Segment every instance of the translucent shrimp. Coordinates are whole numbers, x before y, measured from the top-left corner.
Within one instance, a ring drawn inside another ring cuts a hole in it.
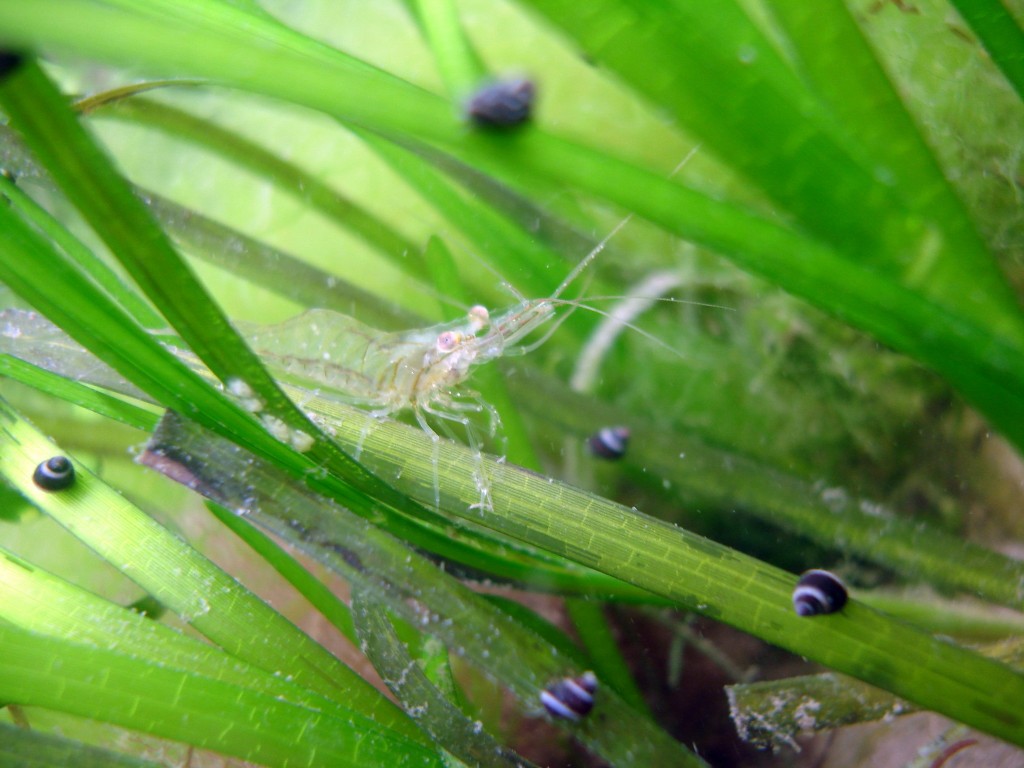
[[[252,346],[280,381],[339,401],[371,409],[371,415],[382,418],[410,409],[421,428],[437,443],[439,437],[426,418],[432,416],[446,433],[445,423],[458,423],[465,431],[470,447],[479,452],[481,445],[471,418],[473,414],[487,413],[491,436],[501,422],[497,411],[477,394],[460,386],[470,377],[472,367],[501,357],[512,346],[554,317],[556,305],[551,300],[524,301],[492,318],[483,306],[473,306],[464,320],[404,332],[382,332],[345,315],[328,310],[313,309],[278,325],[240,327]],[[481,491],[480,506],[489,506],[486,478],[482,478],[482,459],[477,481]],[[435,480],[435,502],[439,504],[439,489]]]
[[[444,418],[452,416],[443,409],[458,405],[452,401],[452,390],[468,378],[472,366],[501,357],[505,347],[526,335],[553,315],[553,307],[545,302],[527,302],[506,312],[491,322],[484,307],[473,307],[465,320],[410,331],[383,332],[331,310],[312,309],[278,325],[240,327],[254,350],[270,364],[281,379],[306,388],[322,387],[346,401],[375,408],[379,416],[409,408]]]
[[[624,220],[576,266],[549,298],[521,301],[493,317],[483,306],[473,306],[463,320],[410,331],[383,332],[331,310],[313,309],[275,326],[240,326],[254,351],[263,358],[279,381],[351,404],[371,408],[371,416],[384,417],[410,409],[419,425],[437,444],[440,438],[426,419],[432,416],[447,434],[451,433],[445,424],[455,422],[464,428],[470,447],[479,452],[481,447],[470,414],[487,413],[492,436],[501,420],[496,410],[476,393],[460,387],[470,376],[472,367],[492,361],[515,350],[522,352],[533,348],[516,347],[517,343],[554,318],[556,307],[563,304],[577,306],[576,302],[558,298],[629,219]],[[489,493],[481,459],[476,481],[481,495],[477,507],[490,508]],[[435,503],[440,503],[440,491],[435,477]]]
[[[486,308],[474,306],[464,320],[409,331],[381,332],[345,315],[328,310],[313,309],[274,326],[249,326],[240,328],[252,346],[282,382],[326,394],[341,401],[371,408],[374,415],[384,417],[410,408],[423,430],[437,437],[425,419],[427,415],[469,426],[468,412],[489,412],[493,430],[499,415],[477,395],[456,389],[469,377],[472,367],[501,357],[508,348],[554,316],[554,306],[548,299],[521,303],[491,320]]]

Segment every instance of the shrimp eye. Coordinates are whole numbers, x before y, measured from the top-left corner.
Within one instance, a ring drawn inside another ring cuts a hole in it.
[[[452,351],[463,339],[463,334],[456,332],[448,331],[440,334],[437,339],[436,344],[436,348],[438,352],[444,353]]]
[[[33,482],[42,489],[48,491],[59,491],[69,487],[75,482],[75,473],[73,465],[67,457],[58,455],[50,458],[37,466],[33,474]]]
[[[802,574],[794,590],[792,598],[795,609],[798,615],[807,617],[837,612],[842,609],[848,598],[847,589],[838,577],[826,570],[814,569]]]
[[[468,310],[468,319],[471,327],[474,333],[479,331],[486,327],[490,322],[489,313],[487,309],[481,305],[475,305]]]
[[[557,681],[541,692],[540,696],[541,702],[547,712],[553,717],[567,720],[576,721],[589,714],[594,705],[594,695],[597,689],[597,677],[592,671],[588,671],[575,678],[567,677]]]
[[[588,439],[588,446],[592,454],[597,457],[610,460],[619,460],[625,455],[630,435],[628,428],[624,427],[604,427]]]
[[[536,89],[532,81],[524,78],[518,78],[489,84],[476,91],[467,102],[466,111],[469,118],[478,125],[495,128],[506,128],[520,125],[529,119]]]

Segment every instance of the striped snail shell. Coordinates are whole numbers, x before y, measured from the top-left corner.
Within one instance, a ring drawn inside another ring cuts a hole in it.
[[[529,119],[536,90],[532,81],[524,78],[517,78],[487,84],[476,91],[467,102],[466,111],[469,118],[478,125],[503,128],[519,125]]]
[[[588,439],[588,448],[593,455],[600,458],[611,460],[617,460],[622,458],[627,450],[630,433],[628,428],[620,426],[614,427],[604,427]]]
[[[589,714],[594,705],[594,695],[597,689],[597,677],[592,671],[588,671],[577,677],[567,677],[557,681],[541,692],[540,696],[541,702],[548,714],[555,718],[577,721]]]
[[[838,577],[827,571],[819,569],[812,569],[802,574],[794,590],[792,597],[794,607],[798,615],[807,617],[840,611],[848,600],[847,588]]]
[[[48,491],[59,491],[69,487],[75,482],[75,472],[72,463],[67,457],[59,455],[50,458],[38,465],[33,474],[33,482],[42,489]]]

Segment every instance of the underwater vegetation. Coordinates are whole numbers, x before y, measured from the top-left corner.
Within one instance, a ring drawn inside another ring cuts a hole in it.
[[[453,765],[852,765],[848,740],[904,748],[907,765],[985,764],[1024,746],[1022,465],[1024,393],[1021,8],[959,1],[678,2],[287,2],[35,0],[0,4],[0,297],[0,548],[0,761],[29,765]]]

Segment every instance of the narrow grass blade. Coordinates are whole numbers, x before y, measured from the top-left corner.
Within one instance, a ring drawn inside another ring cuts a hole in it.
[[[902,278],[936,297],[961,295],[963,282],[981,270],[987,282],[999,274],[992,270],[992,260],[959,199],[955,195],[924,138],[844,3],[830,0],[813,8],[793,2],[779,2],[772,7],[774,18],[788,35],[787,44],[800,59],[794,64],[846,130],[855,137],[878,174],[887,174],[886,182],[898,189],[901,198],[912,214],[936,222],[944,231],[949,242],[940,246],[942,264],[931,264],[926,275],[909,267]],[[1006,301],[1004,279],[985,284],[1002,301]],[[987,302],[996,303],[996,296],[987,296]]]
[[[342,718],[348,708],[280,675],[265,671],[196,638],[182,634],[133,610],[115,604],[71,584],[6,550],[1,550],[0,571],[4,578],[5,590],[0,595],[0,614],[6,622],[27,631],[92,647],[125,653],[137,658],[247,688],[316,710],[329,711]]]
[[[826,673],[774,681],[726,686],[731,716],[742,739],[763,748],[798,747],[795,738],[799,735],[823,731],[848,725],[889,719],[920,711],[914,704],[896,698],[877,688],[841,675]]]
[[[653,713],[647,705],[609,625],[603,604],[583,599],[569,599],[566,604],[566,610],[574,626],[599,678],[606,681],[619,692],[628,703],[639,711],[653,717]]]
[[[554,422],[583,440],[592,433],[593,423],[631,423],[634,436],[626,462],[655,477],[665,479],[687,499],[689,506],[742,511],[828,548],[836,548],[891,569],[911,581],[923,581],[938,587],[973,595],[1019,610],[1024,609],[1024,563],[911,520],[876,502],[841,489],[830,495],[804,478],[693,436],[666,431],[632,414],[589,401],[541,375],[535,374],[514,383],[513,391],[526,403],[553,404]]]
[[[456,4],[450,0],[407,0],[406,4],[413,13],[433,54],[439,72],[449,94],[457,101],[466,97],[482,80],[485,73],[484,65],[470,43],[461,25]]]
[[[324,584],[310,573],[274,541],[234,513],[216,504],[208,504],[208,508],[217,519],[240,538],[289,582],[301,594],[336,628],[352,643],[356,643],[356,635],[349,607]]]
[[[0,698],[97,719],[160,736],[216,749],[224,753],[272,766],[331,764],[341,766],[388,765],[398,764],[440,766],[441,762],[435,752],[381,728],[374,720],[351,713],[343,719],[241,687],[111,651],[93,648],[4,626],[0,630]]]
[[[365,132],[357,132],[368,145],[442,214],[449,223],[466,237],[481,259],[500,264],[494,254],[515,253],[527,266],[518,280],[520,289],[530,296],[549,296],[557,286],[560,276],[558,272],[551,270],[550,265],[565,261],[562,255],[534,239],[514,222],[490,206],[467,194],[454,183],[413,153],[386,140]],[[507,303],[509,298],[507,293],[502,299]]]
[[[475,723],[471,722],[430,680],[399,637],[388,614],[372,596],[357,590],[353,593],[353,609],[361,646],[386,684],[410,715],[446,750],[467,764],[491,768],[521,765],[528,768],[534,764],[511,752]]]
[[[307,307],[322,307],[349,314],[358,306],[360,315],[368,324],[386,328],[403,328],[423,324],[422,317],[402,309],[393,302],[381,298],[301,260],[151,192],[141,191],[140,194],[159,223],[186,252]]]
[[[74,765],[78,768],[161,768],[157,763],[123,755],[53,734],[45,734],[0,722],[0,764],[25,768],[52,768],[63,765]]]
[[[99,259],[66,228],[20,189],[15,182],[5,176],[0,175],[0,190],[13,207],[28,221],[48,237],[117,303],[142,325],[151,329],[163,329],[167,323],[131,288],[126,286],[122,278]],[[13,175],[35,164],[22,149],[16,135],[5,125],[0,131],[0,143],[3,147],[7,168]],[[41,169],[32,168],[30,172],[42,174]]]
[[[387,223],[347,198],[340,189],[329,186],[316,177],[236,132],[172,106],[149,99],[137,97],[118,101],[95,110],[94,119],[121,121],[150,127],[191,143],[239,166],[289,192],[391,259],[394,265],[415,277],[423,274],[418,260],[410,257],[419,251],[418,246],[390,227]]]
[[[1020,97],[1024,100],[1024,57],[1021,53],[1024,48],[1024,34],[1019,23],[1020,15],[1015,19],[1005,4],[997,0],[950,0],[952,4],[978,37],[997,65],[1001,69]]]
[[[65,401],[128,425],[143,431],[150,432],[156,425],[159,418],[159,414],[53,373],[9,354],[0,354],[0,376],[4,376],[53,395]],[[0,343],[0,349],[7,345]]]

